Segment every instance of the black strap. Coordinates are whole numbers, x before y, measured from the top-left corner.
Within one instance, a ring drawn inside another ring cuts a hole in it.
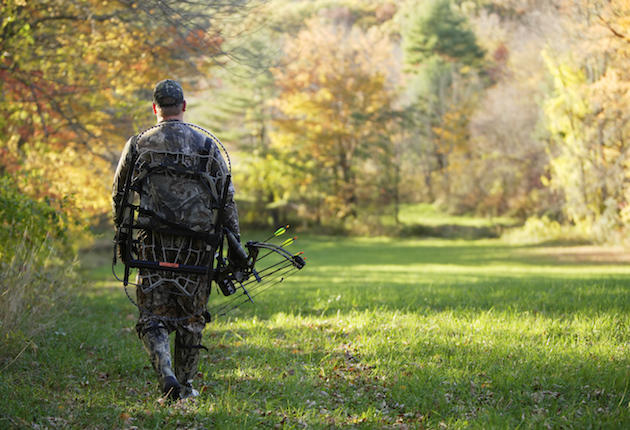
[[[192,349],[203,349],[207,351],[208,351],[208,348],[201,344],[193,345],[187,345],[183,344],[180,340],[179,342],[177,337],[176,336],[176,341],[175,343],[177,348]]]
[[[139,337],[141,337],[147,334],[148,332],[156,330],[166,329],[166,328],[163,323],[159,321],[151,320],[149,323],[149,325],[142,328],[139,326],[136,327],[137,332]]]
[[[178,345],[179,348],[192,349],[203,349],[208,352],[209,351],[208,348],[203,345],[199,344],[201,345]]]
[[[164,171],[170,171],[184,177],[189,177],[194,179],[203,178],[201,170],[197,170],[189,169],[173,163],[169,163],[165,161],[165,162],[158,164],[153,164],[142,168],[143,172],[142,174],[138,175],[135,182],[139,182],[143,180],[150,175]],[[207,159],[203,160],[207,163]]]
[[[155,226],[147,225],[134,224],[132,228],[140,228],[150,230],[156,232],[168,233],[193,237],[202,239],[211,244],[213,244],[219,239],[219,235],[216,233],[208,233],[195,231],[183,225],[171,221],[159,215],[150,209],[142,208],[136,206],[139,214],[147,215],[151,218],[156,219],[172,228],[171,232],[163,229],[157,228]]]
[[[131,159],[128,165],[128,169],[125,181],[122,200],[119,204],[118,212],[116,215],[115,224],[119,227],[123,221],[124,211],[129,202],[127,202],[129,195],[130,187],[132,179],[134,167],[138,156],[136,149],[136,145],[138,137],[137,135],[134,135],[131,141],[129,150],[131,155]]]

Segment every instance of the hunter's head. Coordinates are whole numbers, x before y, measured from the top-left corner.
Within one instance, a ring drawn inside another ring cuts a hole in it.
[[[153,110],[159,120],[157,121],[171,119],[182,119],[186,106],[186,102],[184,98],[183,90],[180,84],[173,80],[168,79],[158,82],[156,85],[153,92]]]

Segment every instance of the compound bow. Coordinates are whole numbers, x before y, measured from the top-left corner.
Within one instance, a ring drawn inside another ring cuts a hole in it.
[[[305,266],[306,262],[302,256],[303,252],[293,253],[284,248],[294,242],[296,238],[291,238],[278,245],[264,241],[248,241],[245,246],[247,252],[242,248],[233,234],[227,231],[227,238],[231,253],[236,254],[228,258],[232,261],[240,261],[241,265],[227,262],[223,259],[218,262],[216,282],[225,296],[230,296],[242,289],[242,294],[235,296],[228,301],[213,307],[209,312],[214,316],[223,316],[232,310],[249,301],[253,303],[253,297],[274,286],[279,284]],[[289,226],[279,228],[270,238],[278,237],[284,233]],[[261,265],[262,259],[267,261]]]

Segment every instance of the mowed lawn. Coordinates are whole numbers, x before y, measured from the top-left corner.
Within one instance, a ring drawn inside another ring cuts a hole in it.
[[[207,327],[197,388],[203,393],[195,400],[161,405],[154,375],[134,330],[135,310],[118,283],[112,281],[108,254],[84,253],[85,280],[81,289],[81,306],[68,309],[63,321],[0,373],[0,427],[53,428],[478,428],[630,428],[630,265],[623,251],[592,247],[519,247],[496,241],[465,241],[369,238],[301,237],[291,248],[305,251],[307,266],[282,284],[256,297],[256,304],[246,304]],[[214,293],[211,305],[227,299]]]

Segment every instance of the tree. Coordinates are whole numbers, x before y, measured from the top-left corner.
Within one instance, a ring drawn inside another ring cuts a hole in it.
[[[485,53],[477,44],[476,38],[465,17],[456,10],[450,0],[430,0],[419,5],[411,3],[414,10],[410,17],[410,21],[404,34],[404,47],[407,65],[415,66],[420,65],[432,57],[437,56],[450,63],[454,62],[473,67],[479,64],[484,57]]]
[[[625,1],[589,2],[578,0],[564,2],[565,19],[570,23],[564,36],[574,49],[575,54],[571,57],[552,50],[546,52],[546,66],[553,80],[553,90],[545,102],[545,121],[551,136],[549,143],[551,171],[550,186],[562,193],[565,200],[564,212],[567,218],[596,240],[606,241],[620,239],[627,230],[630,219],[627,208],[630,202],[630,171],[628,138],[630,134],[630,104],[626,96],[630,88],[630,49],[628,39],[630,24],[627,18],[630,7]]]
[[[544,64],[540,54],[542,48],[553,38],[550,32],[560,24],[555,12],[548,11],[543,5],[530,3],[525,7],[508,0],[498,12],[488,13],[483,9],[470,20],[479,44],[487,51],[486,66],[489,84],[479,96],[479,101],[469,118],[469,129],[468,156],[460,160],[465,166],[465,175],[453,176],[455,195],[450,197],[460,211],[471,212],[486,215],[507,215],[525,218],[533,214],[556,216],[561,212],[562,197],[542,184],[542,178],[548,176],[548,157],[543,128],[540,124],[540,100],[544,98],[546,89]]]
[[[449,0],[432,0],[418,6],[410,2],[411,11],[407,15],[403,29],[403,47],[408,71],[411,75],[409,91],[418,126],[422,134],[417,146],[424,160],[423,167],[427,196],[431,201],[441,197],[444,201],[451,201],[452,187],[451,174],[458,166],[450,162],[461,153],[466,154],[468,141],[468,120],[475,106],[477,96],[483,84],[479,77],[484,51],[478,46],[474,33],[470,29],[464,16],[456,10]]]
[[[7,0],[0,5],[0,78],[0,90],[4,97],[0,109],[0,173],[31,172],[22,176],[22,189],[37,197],[46,196],[71,208],[74,194],[75,214],[96,214],[109,208],[104,177],[109,177],[111,165],[117,159],[118,150],[127,137],[147,122],[150,113],[146,106],[150,101],[150,84],[169,74],[188,77],[208,68],[223,52],[220,22],[226,15],[243,9],[247,3],[237,0],[211,4],[188,1],[141,1],[100,2],[95,0]]]
[[[319,19],[311,19],[295,39],[286,41],[286,59],[282,67],[273,71],[280,92],[274,104],[280,114],[274,122],[273,143],[282,153],[285,160],[294,167],[292,179],[298,179],[302,186],[300,200],[308,199],[310,205],[320,207],[318,216],[343,218],[356,214],[357,206],[365,201],[366,196],[359,187],[366,187],[362,173],[366,167],[363,162],[373,158],[374,154],[386,150],[389,143],[383,124],[391,110],[393,94],[389,88],[384,67],[388,65],[389,46],[386,40],[375,32],[364,33],[357,28],[325,23]]]

